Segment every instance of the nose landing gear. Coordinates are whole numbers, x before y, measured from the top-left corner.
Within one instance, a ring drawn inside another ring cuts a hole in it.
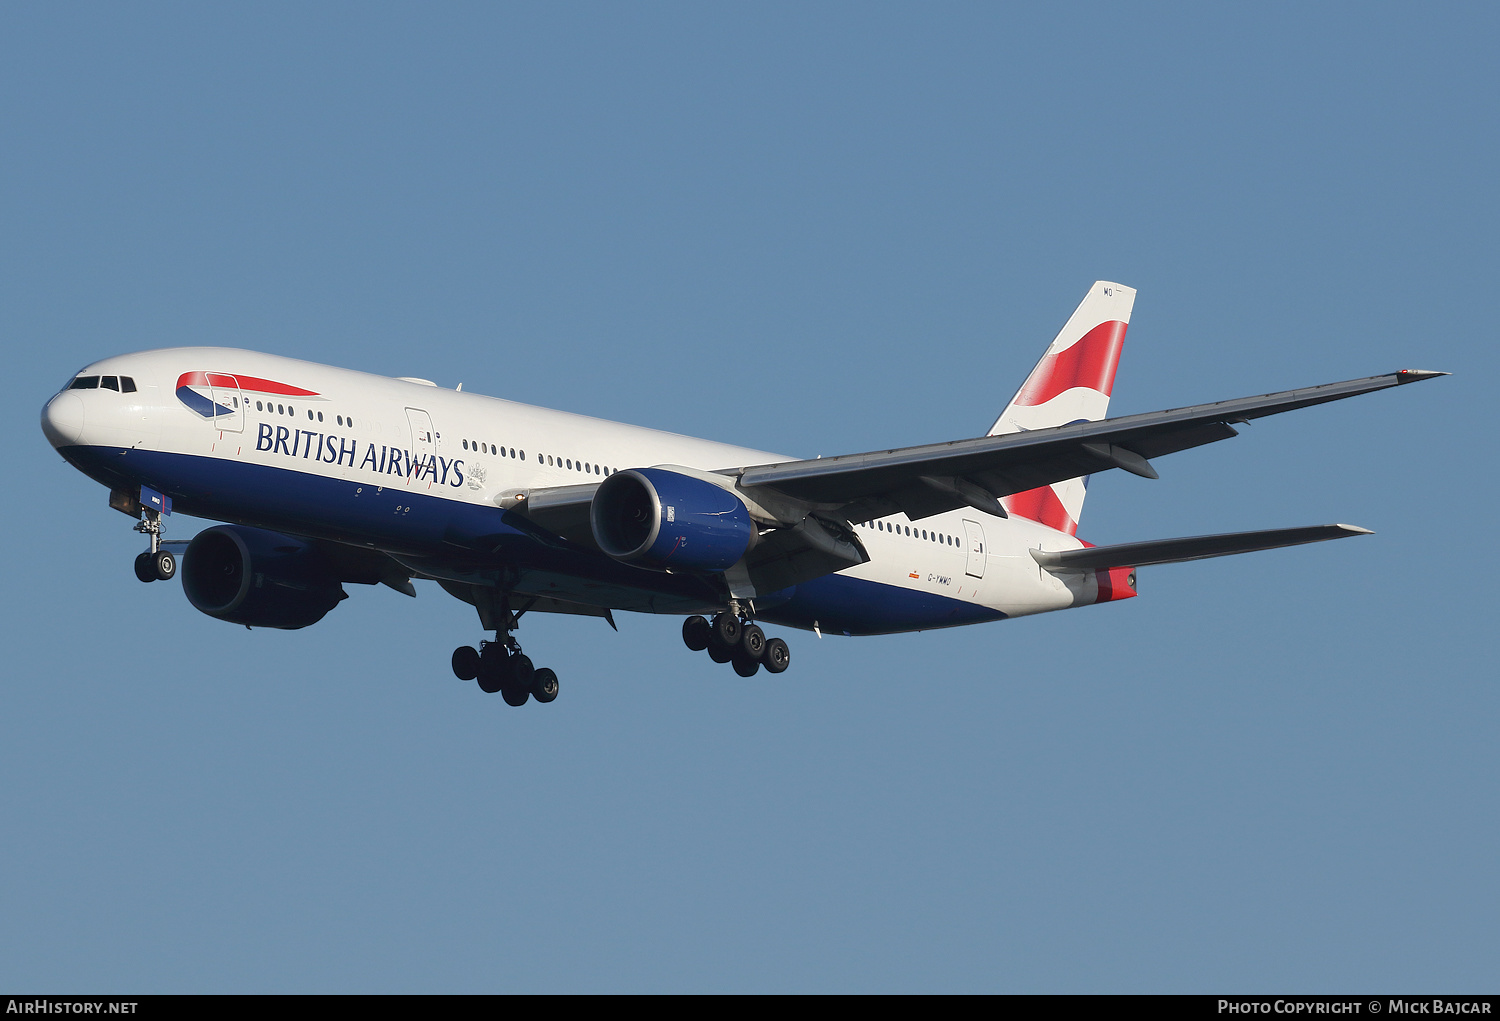
[[[130,513],[134,512],[140,519],[133,529],[148,536],[150,548],[136,557],[133,566],[136,577],[143,583],[174,579],[177,569],[176,559],[172,552],[162,547],[163,516],[170,513],[170,500],[146,489],[143,493],[148,495],[164,507],[164,511],[142,503],[127,493],[111,492],[111,505]]]
[[[735,612],[722,611],[710,621],[701,616],[691,616],[683,622],[683,642],[691,651],[706,651],[715,662],[731,663],[736,673],[743,677],[753,676],[763,665],[768,673],[779,674],[789,667],[790,655],[786,642],[779,638],[767,638],[759,626],[742,620]]]

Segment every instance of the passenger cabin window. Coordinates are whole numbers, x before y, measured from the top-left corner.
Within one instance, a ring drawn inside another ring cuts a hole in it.
[[[71,385],[69,389],[97,389],[99,386],[99,376],[81,376],[76,378]]]

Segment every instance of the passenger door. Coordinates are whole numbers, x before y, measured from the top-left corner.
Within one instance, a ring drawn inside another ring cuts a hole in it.
[[[244,420],[244,400],[236,377],[219,373],[207,373],[214,413],[213,420],[214,427],[225,432],[242,432]]]
[[[412,457],[413,465],[409,482],[419,482],[426,481],[430,485],[436,477],[436,465],[437,443],[431,420],[427,412],[421,409],[407,408],[406,411],[412,435]]]
[[[964,519],[962,523],[964,528],[968,553],[966,571],[969,576],[980,578],[984,576],[986,556],[983,530],[980,523]]]

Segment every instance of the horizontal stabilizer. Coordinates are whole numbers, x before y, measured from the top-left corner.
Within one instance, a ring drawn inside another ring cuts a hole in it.
[[[1079,570],[1129,566],[1138,567],[1195,560],[1323,541],[1363,534],[1373,534],[1371,530],[1344,524],[1321,525],[1150,541],[1056,552],[1030,551],[1033,558],[1043,567],[1050,570]]]

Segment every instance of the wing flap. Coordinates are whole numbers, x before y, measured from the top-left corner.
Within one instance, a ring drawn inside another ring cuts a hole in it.
[[[1033,558],[1044,568],[1050,570],[1082,570],[1129,566],[1136,567],[1182,562],[1310,543],[1372,533],[1369,529],[1342,523],[1149,541],[1058,552],[1030,551]]]

